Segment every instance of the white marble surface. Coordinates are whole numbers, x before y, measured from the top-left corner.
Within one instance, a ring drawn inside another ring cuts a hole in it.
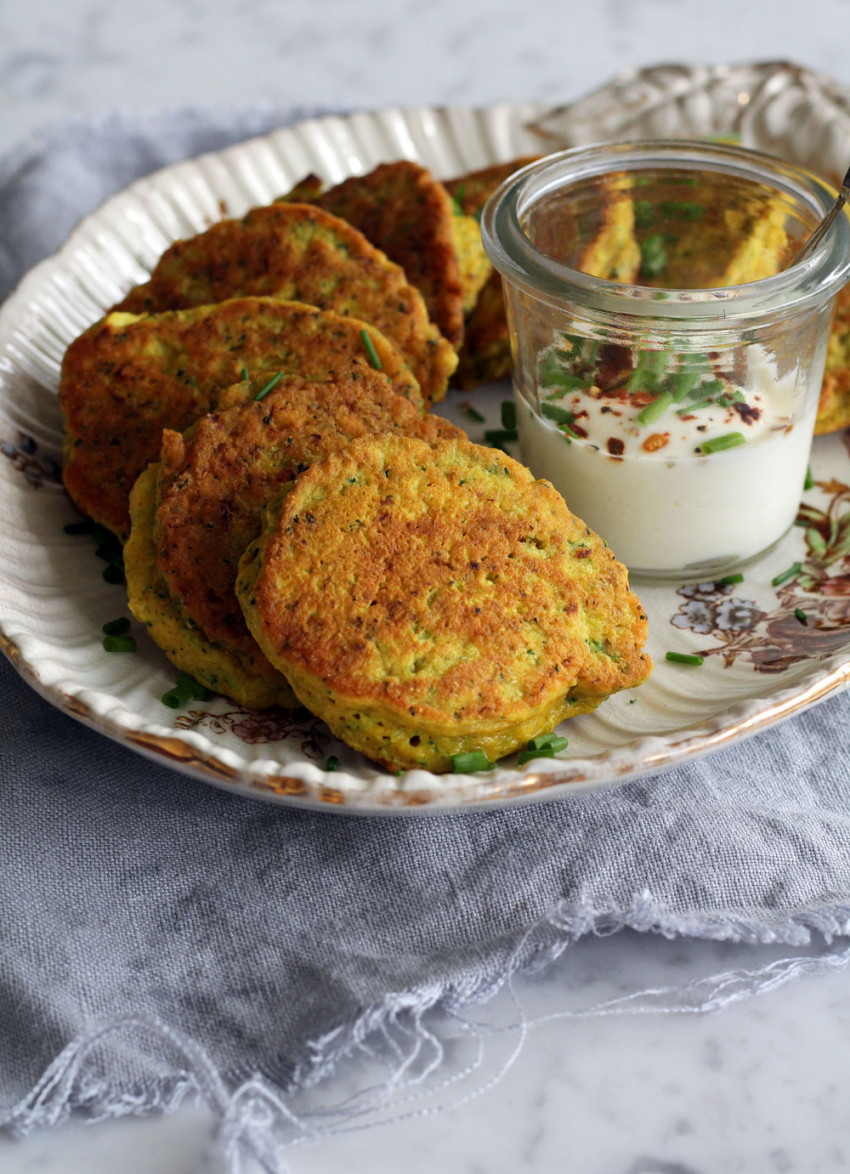
[[[372,1174],[375,1170],[427,1174],[436,1170],[472,1174],[716,1174],[831,1174],[850,1166],[850,1106],[846,1094],[848,1068],[846,1041],[850,1024],[850,976],[845,970],[794,980],[774,991],[707,1015],[650,1014],[549,1020],[531,1028],[516,1063],[493,1085],[518,1043],[516,1030],[488,1038],[484,1063],[469,1079],[425,1102],[430,1106],[471,1098],[457,1108],[353,1132],[289,1150],[285,1156],[292,1174]],[[623,995],[637,987],[679,987],[710,973],[764,965],[795,950],[674,941],[625,933],[580,943],[543,974],[517,982],[516,995],[530,1021],[567,1008],[576,1011]],[[225,1166],[211,1138],[212,1117],[202,1106],[188,1104],[172,1118],[67,1127],[20,1142],[0,1142],[0,1174],[223,1174]],[[362,1061],[351,1065],[324,1089],[291,1103],[296,1111],[336,1104],[370,1077]],[[502,1026],[517,1023],[516,1006],[505,992],[486,1008],[470,1009],[468,1019]],[[457,1074],[474,1054],[471,1046],[450,1051],[444,1076]]]
[[[202,102],[246,107],[261,102],[367,107],[425,102],[477,103],[522,98],[566,100],[630,67],[666,60],[711,62],[792,58],[850,84],[850,5],[844,0],[755,0],[605,0],[582,4],[551,0],[403,0],[392,6],[373,0],[147,0],[108,5],[99,0],[0,0],[0,151],[49,121],[123,106],[135,109]],[[847,1099],[850,976],[844,971],[802,979],[713,1016],[639,1016],[554,1020],[532,1030],[517,1063],[498,1084],[455,1111],[342,1136],[290,1154],[291,1169],[311,1174],[340,1170],[462,1171],[471,1174],[563,1171],[581,1174],[712,1174],[722,1171],[832,1172],[850,1165],[850,1110]],[[522,983],[522,1005],[530,1018],[610,998],[642,983],[679,984],[716,969],[754,967],[779,955],[774,949],[675,942],[622,934],[579,944],[545,975]],[[210,1117],[204,1109],[188,1106],[170,1119],[67,1128],[21,1142],[0,1142],[0,1174],[34,1172],[191,1174],[222,1168],[209,1151]],[[517,1034],[496,1035],[471,1087],[484,1087],[497,1076]],[[321,1094],[334,1102],[367,1075],[356,1064]],[[509,1022],[514,1011],[505,995],[485,1013],[492,1021]],[[462,1050],[450,1060],[456,1070],[464,1061]]]

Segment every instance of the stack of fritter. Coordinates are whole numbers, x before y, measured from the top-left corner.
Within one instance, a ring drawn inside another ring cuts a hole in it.
[[[250,628],[269,660],[285,674],[298,698],[344,741],[391,769],[449,770],[456,754],[478,749],[495,761],[572,716],[590,711],[613,692],[642,683],[652,666],[642,650],[647,622],[624,571],[604,542],[572,515],[554,488],[502,453],[455,439],[430,445],[415,439],[384,434],[358,440],[307,470],[270,510],[265,531],[241,559],[237,591]]]
[[[170,247],[147,281],[72,344],[63,364],[60,394],[66,421],[65,484],[82,510],[126,540],[125,561],[130,607],[175,665],[202,684],[251,707],[308,705],[350,743],[393,769],[417,765],[445,771],[453,755],[475,744],[495,756],[646,677],[645,622],[622,567],[549,488],[500,453],[470,445],[461,430],[427,410],[442,398],[459,360],[474,366],[465,349],[491,281],[476,219],[420,166],[400,162],[325,191],[310,177],[286,198]],[[301,526],[292,548],[306,563],[284,556],[282,533]]]

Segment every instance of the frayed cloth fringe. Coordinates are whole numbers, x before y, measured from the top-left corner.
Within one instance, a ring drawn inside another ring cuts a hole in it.
[[[93,1123],[104,1119],[175,1111],[188,1095],[204,1100],[217,1122],[217,1141],[228,1170],[238,1174],[248,1154],[269,1174],[285,1174],[284,1155],[289,1148],[353,1129],[411,1117],[456,1107],[492,1087],[511,1067],[533,1022],[527,1022],[517,1003],[517,1022],[499,1030],[460,1019],[460,1011],[489,1001],[521,971],[539,971],[585,935],[607,936],[624,929],[680,937],[758,944],[808,945],[815,934],[827,943],[850,934],[850,905],[803,911],[771,924],[724,914],[681,916],[659,908],[647,891],[636,898],[628,912],[618,915],[562,902],[512,944],[506,941],[501,958],[485,974],[463,975],[400,992],[392,992],[351,1021],[311,1041],[303,1051],[285,1091],[256,1073],[232,1087],[200,1044],[151,1015],[127,1013],[102,1021],[67,1045],[21,1102],[0,1112],[0,1129],[22,1137],[35,1129],[55,1126],[75,1115]],[[742,999],[769,992],[801,975],[840,970],[850,964],[850,946],[824,954],[779,959],[758,968],[726,971],[677,987],[646,988],[584,1010],[555,1012],[544,1020],[623,1014],[691,1014],[716,1012]],[[437,1092],[462,1084],[482,1063],[484,1038],[491,1033],[517,1032],[517,1044],[495,1078],[473,1092],[436,1105],[409,1107],[432,1097],[445,1055],[435,1020],[448,1015],[478,1041],[478,1057],[462,1071],[442,1080]],[[181,1059],[176,1072],[156,1086],[129,1091],[117,1089],[107,1080],[85,1075],[90,1054],[117,1036],[164,1060],[170,1055]],[[297,1116],[286,1102],[294,1092],[329,1079],[343,1060],[358,1052],[380,1059],[388,1066],[388,1079],[329,1110]]]

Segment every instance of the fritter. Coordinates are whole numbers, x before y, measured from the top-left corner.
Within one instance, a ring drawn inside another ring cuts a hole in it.
[[[634,206],[627,193],[614,188],[604,206],[601,223],[593,238],[580,253],[576,267],[581,271],[606,280],[624,283],[634,282],[637,278],[641,260],[640,248],[634,236],[635,218]]]
[[[483,288],[466,326],[463,346],[459,355],[459,362],[454,381],[461,389],[470,390],[481,384],[510,377],[512,366],[509,331],[506,316],[501,276],[495,271]]]
[[[828,346],[824,378],[821,391],[815,430],[817,436],[850,427],[850,286],[845,286],[839,293],[836,301],[835,314]]]
[[[343,448],[351,439],[383,431],[418,437],[429,442],[464,435],[460,429],[437,416],[419,417],[410,402],[396,393],[384,373],[371,371],[328,383],[295,378],[286,379],[259,402],[246,384],[225,391],[220,402],[231,406],[204,417],[183,436],[171,430],[164,431],[154,519],[155,571],[162,580],[171,605],[155,600],[157,614],[170,610],[166,651],[179,668],[194,674],[197,648],[221,650],[234,660],[226,677],[213,687],[247,705],[263,705],[271,681],[279,688],[279,679],[248,632],[234,589],[238,562],[245,549],[261,533],[263,511],[269,500],[314,462]],[[128,569],[132,609],[139,615],[134,599],[141,596],[146,613],[152,611],[143,590],[152,579],[148,554],[134,563],[141,566],[142,592]],[[192,643],[177,644],[172,634],[172,618],[192,631]],[[129,546],[136,540],[137,525],[151,526],[146,500],[133,524]],[[146,550],[152,543],[149,533],[141,541]],[[152,637],[161,644],[156,628],[151,627]]]
[[[270,508],[266,530],[247,550],[240,564],[237,591],[250,629],[272,663],[286,674],[298,698],[346,742],[388,768],[449,770],[453,754],[480,748],[494,761],[569,717],[592,710],[612,692],[641,683],[652,667],[642,650],[647,624],[638,599],[629,591],[627,573],[600,538],[573,516],[553,487],[498,451],[455,440],[430,446],[418,440],[384,435],[358,440],[302,473],[289,494]]]
[[[630,178],[623,176],[611,176],[601,183],[594,199],[573,202],[561,191],[555,190],[542,198],[529,234],[534,244],[544,253],[562,263],[587,274],[606,280],[630,284],[637,279],[641,261],[641,250],[635,235],[635,207],[632,200]]]
[[[278,197],[278,202],[312,202],[322,194],[325,186],[324,182],[317,174],[311,173],[304,177],[292,188],[282,196]]]
[[[473,310],[482,289],[493,273],[493,269],[483,248],[479,224],[474,218],[462,214],[456,210],[452,224],[455,242],[460,264],[460,277],[462,289],[462,308],[465,319]]]
[[[244,368],[254,377],[281,371],[327,380],[370,369],[372,362],[363,337],[369,336],[378,362],[396,390],[421,407],[419,387],[397,350],[374,328],[355,319],[276,299],[246,298],[188,310],[141,316],[113,313],[72,342],[64,358],[60,383],[60,399],[66,422],[64,481],[70,495],[82,510],[123,537],[129,529],[128,498],[134,481],[149,462],[158,459],[163,427],[183,430],[215,405],[218,391],[238,381]]]
[[[253,209],[242,219],[224,219],[196,237],[175,242],[163,255],[146,284],[131,292],[115,309],[139,313],[156,313],[205,305],[243,296],[275,297],[309,304],[370,323],[395,344],[415,376],[427,403],[443,398],[457,359],[453,349],[430,321],[422,296],[407,280],[401,267],[390,261],[353,226],[323,210],[306,203],[279,203]]]
[[[446,181],[445,186],[450,195],[464,214],[477,219],[488,199],[502,183],[517,171],[541,157],[536,155],[529,155],[503,163],[489,166]]]
[[[500,275],[493,270],[482,288],[474,305],[468,309],[463,342],[454,381],[463,389],[471,389],[482,383],[507,378],[511,371],[510,344]],[[445,186],[456,206],[465,216],[478,222],[485,203],[500,185],[519,169],[536,160],[539,156],[527,156],[472,172],[445,182]]]
[[[464,289],[463,274],[483,282],[490,271],[478,234],[465,234],[446,190],[426,169],[409,160],[381,165],[365,176],[351,177],[318,197],[317,205],[351,223],[389,257],[403,268],[409,281],[421,292],[431,318],[446,339],[456,348],[460,347],[463,335],[465,302],[474,301],[474,295]],[[460,251],[474,249],[477,259],[460,261]]]
[[[248,708],[264,708],[274,705],[292,709],[301,706],[284,677],[275,671],[257,647],[253,655],[241,656],[232,650],[207,640],[202,632],[187,622],[175,605],[164,579],[157,569],[154,532],[159,466],[153,463],[137,479],[130,496],[132,530],[123,551],[130,611],[147,627],[150,635],[177,667],[189,673],[200,683],[212,690],[230,697]]]
[[[759,195],[736,203],[720,179],[696,193],[693,188],[682,189],[681,183],[653,189],[653,200],[646,205],[651,209],[636,235],[643,257],[639,278],[641,284],[657,287],[700,289],[723,287],[755,281],[779,272],[788,256],[790,244],[786,230],[787,208],[781,200]],[[654,244],[654,264],[647,266],[647,248]]]

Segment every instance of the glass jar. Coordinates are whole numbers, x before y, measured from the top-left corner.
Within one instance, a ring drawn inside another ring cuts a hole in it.
[[[772,157],[730,145],[682,141],[653,141],[584,147],[548,157],[516,173],[492,195],[481,220],[486,253],[504,280],[521,453],[533,473],[552,482],[574,512],[606,540],[617,557],[637,574],[662,580],[718,576],[755,558],[778,542],[795,520],[808,465],[835,295],[850,275],[850,219],[842,215],[812,256],[798,265],[789,262],[832,204],[836,194],[815,176]]]

